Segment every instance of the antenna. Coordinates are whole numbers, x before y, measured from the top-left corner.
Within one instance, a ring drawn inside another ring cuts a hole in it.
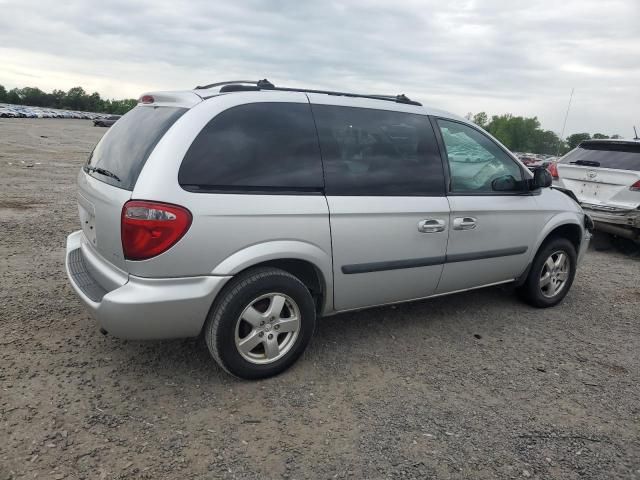
[[[574,91],[574,88],[572,87],[567,109],[565,116],[560,138],[561,142],[564,138],[564,134],[567,121]],[[560,153],[560,143],[558,146],[558,157]]]
[[[635,140],[640,140],[640,137],[639,139],[638,134],[635,126],[633,127],[635,135],[634,141]]]

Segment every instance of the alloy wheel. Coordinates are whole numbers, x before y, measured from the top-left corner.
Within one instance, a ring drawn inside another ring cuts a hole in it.
[[[236,322],[235,335],[235,344],[238,351],[245,360],[255,364],[268,364],[280,359],[290,351],[298,337],[300,329],[300,309],[292,298],[282,293],[269,293],[260,296],[251,301],[245,308]]]
[[[564,251],[560,250],[551,254],[544,263],[540,274],[539,283],[540,289],[543,295],[548,298],[552,298],[559,294],[566,286],[570,271],[570,261],[568,256]]]

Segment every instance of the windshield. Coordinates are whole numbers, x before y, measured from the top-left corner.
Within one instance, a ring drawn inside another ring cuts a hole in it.
[[[167,131],[187,109],[172,107],[156,107],[138,106],[120,118],[114,124],[95,147],[88,160],[85,170],[88,174],[101,181],[123,189],[132,190],[143,167],[148,157],[158,142]]]
[[[640,143],[625,143],[603,142],[601,143],[585,143],[570,152],[558,161],[562,164],[575,164],[580,165],[583,161],[585,166],[626,170],[640,171]]]

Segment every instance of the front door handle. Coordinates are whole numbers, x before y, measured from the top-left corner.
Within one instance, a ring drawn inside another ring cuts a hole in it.
[[[453,222],[453,229],[458,230],[470,230],[476,228],[477,223],[477,219],[472,217],[456,217]]]
[[[444,220],[438,219],[425,219],[418,222],[418,230],[422,233],[432,233],[441,232],[445,230],[446,225]]]

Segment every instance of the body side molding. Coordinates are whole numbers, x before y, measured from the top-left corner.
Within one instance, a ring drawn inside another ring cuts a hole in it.
[[[509,256],[524,254],[528,251],[528,246],[521,246],[512,248],[442,256],[422,258],[397,260],[358,264],[343,265],[341,268],[342,273],[347,274],[369,273],[374,272],[409,268],[413,268],[443,264]]]

